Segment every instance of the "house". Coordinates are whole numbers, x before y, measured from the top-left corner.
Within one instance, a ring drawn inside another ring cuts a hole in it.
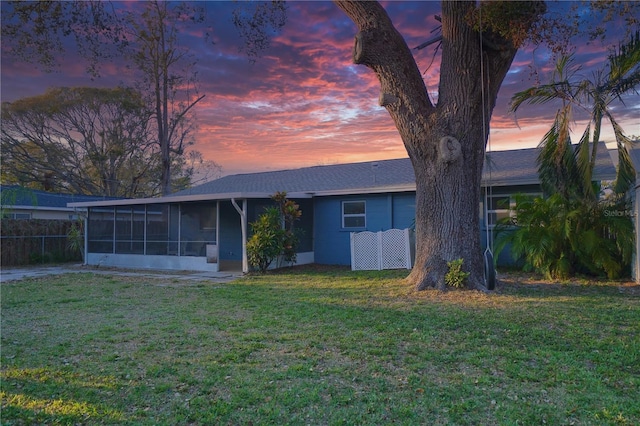
[[[350,233],[365,230],[373,231],[412,227],[415,213],[415,179],[410,159],[401,159],[309,167],[297,169],[227,176],[168,196],[157,198],[77,202],[69,203],[70,208],[88,208],[86,247],[87,264],[123,267],[219,271],[242,262],[243,271],[247,271],[245,244],[249,233],[249,223],[255,221],[272,202],[270,198],[275,192],[286,191],[288,197],[300,205],[302,216],[296,227],[302,231],[296,263],[350,264]],[[540,194],[536,165],[537,148],[495,152],[489,153],[482,181],[484,198],[479,206],[483,244],[487,244],[487,236],[498,219],[510,214],[511,195],[517,193]],[[595,173],[598,180],[613,180],[616,173],[606,149],[601,149]]]
[[[104,197],[53,193],[11,185],[0,185],[0,215],[3,220],[0,234],[1,254],[1,262],[3,266],[14,265],[24,265],[33,263],[59,262],[77,260],[80,253],[68,244],[68,235],[74,227],[76,220],[86,217],[86,208],[66,206],[70,203],[104,200]]]
[[[79,218],[79,208],[75,207],[68,207],[68,203],[95,201],[108,199],[106,197],[85,195],[80,195],[53,193],[39,190],[34,190],[15,185],[0,185],[0,208],[3,218],[16,219],[37,219],[60,220],[75,220]],[[87,209],[80,209],[84,211]]]

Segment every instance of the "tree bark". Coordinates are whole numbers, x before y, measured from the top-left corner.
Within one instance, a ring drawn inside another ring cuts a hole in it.
[[[412,162],[416,179],[416,252],[415,265],[407,280],[419,290],[433,287],[445,289],[444,276],[448,270],[447,262],[460,258],[464,259],[463,269],[471,274],[466,285],[470,288],[481,289],[485,287],[479,222],[480,183],[491,114],[495,105],[498,91],[517,50],[512,44],[503,40],[489,48],[487,43],[483,45],[479,32],[473,29],[466,18],[476,6],[474,2],[442,2],[442,58],[438,102],[434,105],[429,98],[420,72],[410,50],[381,5],[375,2],[341,1],[336,3],[354,22],[358,28],[353,53],[354,62],[368,67],[376,73],[381,85],[380,104],[386,108],[394,121]]]

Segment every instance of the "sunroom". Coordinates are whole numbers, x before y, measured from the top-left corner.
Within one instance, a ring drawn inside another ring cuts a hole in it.
[[[87,209],[85,232],[85,263],[89,265],[132,268],[182,270],[217,272],[224,270],[237,270],[248,271],[246,243],[250,230],[250,223],[256,220],[266,207],[273,205],[269,194],[217,194],[206,196],[202,195],[130,200],[117,200],[69,204],[70,207],[82,207]],[[311,198],[299,195],[297,201],[305,213],[298,226],[303,229],[298,263],[313,263],[312,240],[312,215]]]

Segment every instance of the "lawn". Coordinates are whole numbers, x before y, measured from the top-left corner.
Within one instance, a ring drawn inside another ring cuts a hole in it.
[[[243,278],[227,284],[166,279],[132,278],[82,273],[2,284],[2,333],[1,372],[2,424],[131,424],[139,425],[222,424],[378,425],[385,424],[505,424],[640,424],[640,293],[637,286],[621,283],[580,282],[553,284],[507,279],[494,294],[461,291],[413,293],[402,281],[407,271],[355,272],[340,268],[302,269]]]

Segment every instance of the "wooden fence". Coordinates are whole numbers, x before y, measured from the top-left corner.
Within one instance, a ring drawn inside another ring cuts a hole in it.
[[[74,225],[78,225],[76,221],[31,219],[32,220],[2,219],[0,231],[0,265],[5,266],[15,266],[32,264],[55,263],[74,261],[82,261],[82,256],[80,250],[70,247],[68,234]]]

